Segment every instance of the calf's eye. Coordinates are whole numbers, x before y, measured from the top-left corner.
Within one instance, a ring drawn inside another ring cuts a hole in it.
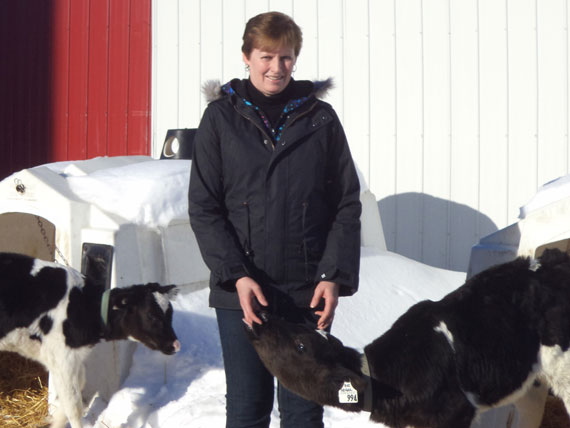
[[[304,353],[305,351],[305,345],[302,343],[298,343],[297,346],[297,351],[300,353]]]

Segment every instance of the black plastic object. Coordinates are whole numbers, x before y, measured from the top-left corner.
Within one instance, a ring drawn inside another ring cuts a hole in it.
[[[114,248],[110,245],[84,242],[82,246],[81,271],[82,274],[99,284],[103,285],[105,289],[109,289],[111,284],[111,278]]]
[[[160,159],[192,159],[192,154],[193,142],[197,129],[195,128],[186,128],[184,129],[169,129],[167,132]]]

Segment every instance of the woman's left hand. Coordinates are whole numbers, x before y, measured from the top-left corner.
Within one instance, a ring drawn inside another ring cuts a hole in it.
[[[331,325],[334,318],[334,313],[338,303],[339,287],[336,283],[329,281],[320,281],[317,286],[310,304],[310,308],[315,308],[319,303],[322,298],[326,302],[323,311],[317,311],[314,313],[320,317],[316,326],[320,329],[325,329]]]

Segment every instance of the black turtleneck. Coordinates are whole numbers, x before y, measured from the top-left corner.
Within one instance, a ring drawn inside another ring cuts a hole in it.
[[[267,96],[262,93],[247,79],[246,84],[247,95],[246,98],[259,108],[267,117],[272,127],[276,127],[286,105],[295,95],[295,83],[292,78],[285,89],[279,93],[271,96]]]

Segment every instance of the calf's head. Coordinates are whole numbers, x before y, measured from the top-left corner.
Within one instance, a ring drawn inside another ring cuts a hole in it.
[[[174,331],[172,325],[173,310],[170,300],[178,291],[174,285],[162,286],[156,283],[150,283],[145,285],[138,285],[122,288],[115,288],[111,290],[109,300],[109,318],[108,327],[110,339],[131,339],[142,343],[151,349],[160,351],[169,355],[176,353],[180,350],[180,344]]]
[[[301,325],[294,324],[262,313],[261,318],[265,322],[261,325],[255,324],[246,327],[249,339],[266,367],[283,385],[300,396],[323,405],[329,405],[339,407],[349,411],[361,411],[361,403],[345,403],[339,402],[339,391],[347,381],[360,393],[364,391],[366,384],[361,371],[361,354],[354,349],[343,346],[340,340],[329,334]]]

